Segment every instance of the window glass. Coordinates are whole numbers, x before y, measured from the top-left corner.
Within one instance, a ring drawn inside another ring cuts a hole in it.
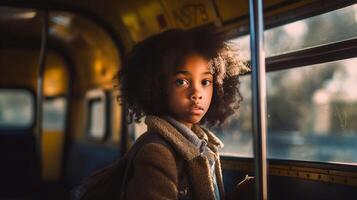
[[[357,63],[357,58],[338,61],[300,68],[280,71],[269,74],[267,83],[268,93],[268,119],[269,153],[270,157],[304,160],[346,162],[350,162],[357,163],[356,151],[357,141],[357,98],[357,68],[355,67]]]
[[[225,124],[220,128],[213,128],[212,131],[221,139],[224,144],[224,148],[220,152],[226,155],[232,155],[242,157],[253,157],[252,129],[251,116],[252,111],[251,102],[251,82],[250,75],[245,75],[240,77],[240,90],[243,100],[240,105],[239,111],[229,119],[229,122]]]
[[[0,89],[0,128],[11,128],[18,129],[29,128],[33,124],[34,120],[34,110],[35,112],[34,99],[33,94],[26,90],[20,89]]]
[[[357,163],[356,151],[357,141],[357,89],[357,58],[349,59],[315,65],[267,73],[267,108],[268,130],[268,157],[281,159],[332,162]],[[246,136],[251,126],[251,112],[250,108],[251,95],[247,92],[245,88],[250,86],[249,76],[246,76],[241,80],[243,97],[245,98],[238,115],[233,119],[228,129],[221,129],[219,135],[224,141],[226,146],[222,151],[226,153],[232,153],[239,156],[244,155],[252,155],[252,150],[246,154],[244,148],[245,145],[249,144],[251,150],[252,136]]]
[[[264,43],[266,56],[269,57],[307,48],[314,47],[320,45],[336,42],[357,37],[357,4],[313,17],[305,19],[281,26],[264,31]],[[230,41],[239,48],[241,56],[250,61],[250,36],[246,35]]]
[[[94,99],[89,101],[89,122],[88,120],[89,126],[89,133],[93,138],[102,139],[104,138],[105,132],[105,119],[104,121],[105,115],[104,102],[103,100],[98,98],[99,99]]]
[[[62,131],[64,130],[65,122],[65,112],[66,102],[64,97],[60,97],[58,98],[50,99],[46,99],[42,102],[44,103],[43,108],[43,129],[49,131]]]

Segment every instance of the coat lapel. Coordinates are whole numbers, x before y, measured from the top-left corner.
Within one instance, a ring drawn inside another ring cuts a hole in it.
[[[220,193],[221,199],[225,199],[224,189],[223,178],[221,169],[221,165],[218,151],[218,147],[222,148],[224,145],[213,133],[208,130],[197,125],[194,125],[192,129],[201,139],[205,139],[209,140],[208,145],[212,151],[216,154],[217,158],[215,168],[217,182]],[[213,188],[213,184],[212,182],[212,186]],[[207,165],[208,167],[208,162]]]
[[[201,157],[203,156],[199,156],[187,162],[188,173],[189,173],[191,179],[193,190],[194,198],[192,199],[199,199],[214,200],[214,191],[213,184],[209,171],[209,166],[207,158]]]

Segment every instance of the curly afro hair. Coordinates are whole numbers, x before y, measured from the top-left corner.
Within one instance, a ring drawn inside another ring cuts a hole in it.
[[[222,34],[217,32],[214,27],[190,30],[174,29],[166,31],[148,38],[134,46],[122,68],[118,73],[117,78],[118,83],[115,88],[120,90],[120,94],[118,98],[122,103],[126,103],[129,109],[129,116],[137,122],[145,115],[153,115],[160,116],[168,114],[166,85],[168,80],[174,69],[183,64],[188,56],[195,54],[203,57],[209,61],[209,65],[213,73],[213,95],[210,107],[200,123],[205,123],[211,126],[219,124],[220,125],[239,108],[242,97],[239,91],[239,82],[238,75],[249,70],[246,64],[239,60],[231,47],[225,40]]]

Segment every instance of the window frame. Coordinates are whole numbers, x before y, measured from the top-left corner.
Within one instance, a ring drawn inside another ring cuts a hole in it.
[[[111,122],[110,114],[109,93],[105,91],[102,89],[94,89],[87,91],[87,92],[85,96],[85,138],[91,141],[102,142],[104,142],[110,139],[110,120]],[[91,117],[92,111],[91,107],[92,103],[98,101],[98,100],[102,102],[103,104],[103,132],[101,137],[97,137],[92,134],[90,128]]]

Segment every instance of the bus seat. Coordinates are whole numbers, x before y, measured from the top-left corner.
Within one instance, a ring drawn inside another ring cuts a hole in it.
[[[9,198],[30,198],[34,197],[39,194],[39,192],[40,174],[38,164],[38,160],[36,154],[36,139],[34,135],[29,133],[16,133],[6,134],[0,132],[0,186],[0,198],[4,197]]]

